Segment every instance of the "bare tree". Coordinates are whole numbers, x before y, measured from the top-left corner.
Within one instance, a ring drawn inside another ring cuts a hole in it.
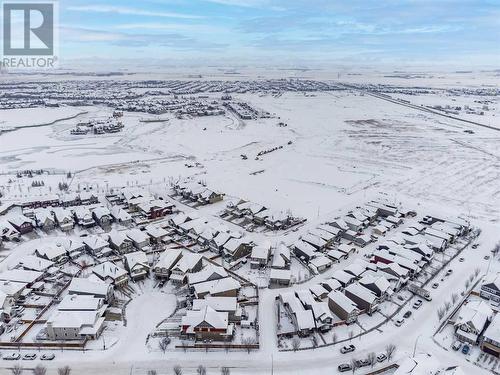
[[[348,337],[351,342],[354,335],[354,332],[353,331],[349,331],[348,333]]]
[[[454,293],[451,295],[452,304],[456,304],[454,303],[456,302],[458,298],[458,294]]]
[[[206,369],[203,365],[199,365],[197,369],[197,374],[200,375],[206,375],[207,372]]]
[[[246,347],[247,352],[250,353],[251,349],[252,349],[252,345],[255,345],[256,341],[255,339],[251,337],[246,337],[248,338],[244,338],[242,342]]]
[[[388,357],[388,361],[390,361],[392,357],[396,350],[396,346],[393,344],[388,344],[385,348],[387,359]]]
[[[352,358],[350,363],[351,365],[352,373],[354,374],[355,372],[358,368],[358,363],[356,359]]]
[[[15,364],[17,365],[14,365],[11,369],[12,374],[15,375],[21,375],[23,373],[23,369],[19,364]]]
[[[44,366],[40,365],[37,365],[33,370],[33,374],[36,375],[46,375],[47,371],[47,370]]]
[[[158,345],[159,345],[160,350],[165,354],[166,351],[170,342],[170,339],[167,337],[165,337],[160,340]]]
[[[451,303],[448,301],[444,303],[444,307],[446,312],[450,310],[449,309],[451,308]]]
[[[174,375],[182,375],[182,370],[180,366],[179,365],[175,365],[173,369]]]
[[[371,367],[373,368],[373,367],[376,363],[376,354],[373,352],[372,352],[368,354],[367,359]]]
[[[443,307],[439,307],[437,310],[437,313],[439,320],[442,320],[443,316],[444,318],[445,312],[445,311]]]
[[[294,351],[297,351],[300,347],[300,339],[296,337],[294,339],[293,337],[292,343],[292,347]]]
[[[147,374],[150,375],[157,375],[157,370],[148,370]]]
[[[230,369],[227,367],[222,367],[221,370],[221,375],[230,375]]]
[[[63,367],[58,369],[58,375],[70,375],[71,371],[71,368],[69,366],[65,366]]]

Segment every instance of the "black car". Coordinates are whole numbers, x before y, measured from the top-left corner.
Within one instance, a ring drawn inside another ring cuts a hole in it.
[[[403,316],[405,319],[409,318],[412,314],[412,312],[411,311],[407,311]]]
[[[362,359],[360,360],[356,360],[356,364],[358,368],[359,368],[363,367],[368,366],[370,365],[370,361],[366,359]]]
[[[352,370],[352,368],[350,364],[342,364],[338,366],[338,371],[340,372],[344,372]]]

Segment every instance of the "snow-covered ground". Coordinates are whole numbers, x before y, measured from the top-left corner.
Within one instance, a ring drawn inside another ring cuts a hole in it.
[[[276,118],[240,121],[233,114],[187,119],[167,115],[169,122],[145,123],[140,121],[146,114],[125,112],[123,119],[125,127],[121,133],[74,137],[69,132],[78,122],[111,115],[112,110],[101,106],[0,111],[0,127],[21,127],[0,135],[0,190],[4,204],[41,191],[57,193],[57,185],[71,171],[70,188],[93,186],[95,191],[103,192],[113,187],[141,185],[154,192],[165,189],[169,178],[195,176],[226,195],[226,200],[242,198],[307,218],[307,224],[296,232],[272,234],[245,233],[250,239],[292,242],[303,232],[329,218],[343,215],[346,211],[374,197],[383,197],[415,209],[420,214],[464,215],[483,230],[477,249],[468,248],[463,252],[464,262],[454,261],[450,266],[455,271],[432,292],[433,302],[426,303],[398,328],[391,322],[353,341],[357,348],[353,355],[339,353],[340,345],[295,352],[279,351],[276,335],[275,299],[281,289],[261,289],[259,296],[260,350],[251,353],[214,351],[201,352],[157,351],[147,347],[148,336],[159,322],[175,310],[175,296],[167,289],[135,295],[126,308],[127,326],[111,326],[89,350],[57,352],[55,361],[46,363],[50,375],[58,367],[68,363],[73,369],[72,374],[146,374],[148,369],[157,369],[160,374],[171,373],[173,365],[179,364],[188,375],[200,364],[206,365],[209,373],[217,373],[220,366],[228,366],[234,374],[265,374],[273,369],[275,374],[333,374],[338,365],[374,352],[381,353],[389,342],[397,345],[396,363],[414,352],[432,354],[443,366],[460,364],[467,375],[489,373],[474,365],[462,355],[436,343],[432,337],[439,324],[436,309],[453,294],[461,291],[465,280],[475,269],[500,271],[500,264],[496,258],[489,264],[483,258],[500,239],[500,199],[499,132],[436,116],[354,91],[307,94],[286,92],[282,95],[234,94],[235,98],[272,113]],[[25,179],[15,177],[20,169],[43,169],[51,172],[43,189],[34,189]],[[33,244],[23,243],[5,252],[0,270],[5,270],[31,251]],[[450,97],[401,97],[417,104],[449,104]],[[267,274],[251,270],[247,264],[236,273],[267,285]],[[291,286],[295,289],[314,284],[354,260],[350,259],[304,284]],[[195,210],[202,215],[213,217],[226,205],[222,202]],[[438,86],[457,86],[455,78],[437,79],[428,76],[424,82]],[[489,98],[497,102],[487,120],[497,126],[500,120],[498,98]],[[380,323],[381,315],[360,317],[362,327]],[[377,77],[374,81],[408,83],[406,79]],[[12,363],[0,360],[0,373],[8,373]],[[48,123],[76,115],[75,119],[65,119],[48,126],[24,127]],[[278,146],[284,147],[258,157],[258,153]],[[388,302],[382,306],[384,314],[394,310]],[[360,83],[357,76],[345,76],[346,81]],[[346,327],[340,327],[339,338],[347,336]],[[235,231],[242,228],[218,219]],[[295,265],[297,275],[306,271]],[[286,122],[286,127],[278,126],[279,121]],[[472,84],[465,76],[463,84]],[[472,128],[475,134],[463,133]]]

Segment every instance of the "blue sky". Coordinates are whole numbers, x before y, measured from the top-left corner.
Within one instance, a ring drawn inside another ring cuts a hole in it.
[[[60,0],[60,52],[62,59],[91,58],[129,60],[156,59],[174,62],[184,61],[230,65],[250,63],[269,64],[417,64],[450,63],[464,66],[475,65],[500,66],[500,0],[285,0],[145,0],[137,1],[115,0]]]

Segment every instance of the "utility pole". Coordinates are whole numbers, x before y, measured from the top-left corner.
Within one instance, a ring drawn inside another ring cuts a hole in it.
[[[418,341],[421,336],[421,335],[422,334],[418,335],[415,341],[413,352],[412,358],[414,358],[415,357],[416,349],[418,342]]]

